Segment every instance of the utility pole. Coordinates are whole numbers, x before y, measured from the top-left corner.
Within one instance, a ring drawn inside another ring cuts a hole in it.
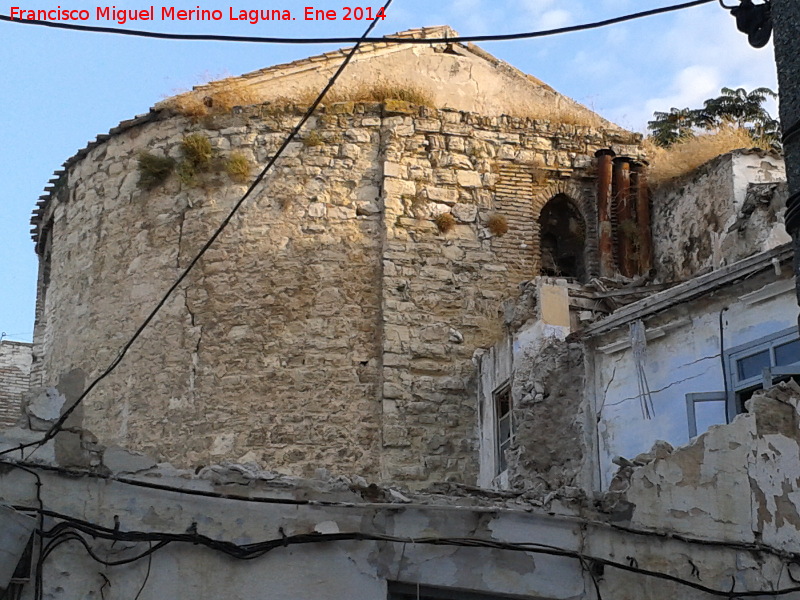
[[[796,0],[771,0],[772,21],[774,29],[774,46],[777,69],[779,90],[780,119],[783,135],[784,155],[790,196],[787,202],[785,220],[787,230],[792,237],[794,250],[794,269],[798,301],[800,305],[800,2]]]

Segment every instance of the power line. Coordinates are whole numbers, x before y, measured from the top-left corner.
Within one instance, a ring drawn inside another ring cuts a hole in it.
[[[185,533],[126,531],[105,527],[53,511],[38,509],[42,515],[62,520],[49,530],[40,532],[41,537],[52,539],[47,549],[48,554],[59,544],[74,540],[82,544],[93,558],[106,565],[131,563],[150,555],[170,543],[185,543],[198,544],[240,560],[251,560],[262,556],[273,550],[290,546],[348,541],[364,541],[458,547],[485,548],[539,554],[577,559],[583,568],[591,570],[591,563],[648,577],[672,582],[716,596],[731,598],[786,595],[800,591],[798,586],[776,590],[751,590],[747,591],[721,590],[679,576],[639,567],[635,560],[627,564],[595,556],[588,555],[581,551],[535,542],[510,542],[474,537],[450,537],[430,536],[417,538],[359,531],[326,534],[318,533],[295,534],[287,537],[280,528],[281,537],[247,544],[237,544],[233,542],[214,539],[198,533],[194,527]],[[89,535],[95,539],[151,543],[148,550],[136,556],[111,562],[99,558],[80,533]]]
[[[647,17],[681,10],[714,2],[718,0],[694,0],[684,3],[638,12],[594,22],[539,31],[504,34],[483,35],[436,38],[407,38],[385,37],[335,37],[301,38],[243,36],[204,34],[182,34],[129,29],[114,27],[91,26],[47,21],[13,19],[7,15],[0,15],[0,20],[12,23],[92,33],[100,33],[169,40],[234,42],[301,45],[307,44],[350,43],[362,44],[366,42],[400,44],[431,44],[438,43],[506,41],[544,37],[595,29]],[[370,26],[370,30],[377,23],[376,19]]]
[[[426,504],[366,503],[329,500],[316,500],[233,494],[171,485],[111,474],[105,474],[94,471],[70,469],[46,464],[18,462],[0,459],[0,464],[22,469],[37,477],[37,489],[42,489],[42,482],[36,471],[44,471],[71,478],[87,478],[120,483],[126,485],[176,494],[244,503],[295,506],[341,508],[345,509],[396,510],[400,506],[406,509],[424,507],[430,509],[438,506]],[[664,539],[671,539],[688,544],[758,553],[767,553],[782,559],[793,558],[800,558],[798,555],[761,543],[703,539],[672,532],[667,533],[623,526],[583,517],[560,515],[561,520],[578,523],[582,526],[592,526],[610,529],[632,535]],[[446,506],[448,510],[488,511],[493,512],[497,510],[497,506],[479,507],[471,506]]]
[[[128,351],[159,312],[163,306],[225,229],[232,219],[305,124],[312,116],[327,93],[333,86],[353,57],[360,46],[360,40],[352,48],[328,82],[300,120],[243,195],[236,203],[222,222],[163,296],[101,375],[94,379],[77,399],[60,417],[39,441],[26,443],[0,452],[0,456],[34,446],[38,448],[56,435],[70,416],[89,393],[119,365]],[[376,25],[378,21],[372,21],[361,38],[366,38]],[[384,12],[392,4],[393,0],[387,0],[383,8]]]

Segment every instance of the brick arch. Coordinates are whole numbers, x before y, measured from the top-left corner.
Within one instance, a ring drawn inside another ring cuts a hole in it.
[[[534,259],[539,271],[541,267],[541,246],[539,242],[541,234],[539,223],[539,218],[544,207],[550,200],[559,195],[565,195],[578,210],[584,222],[585,228],[585,247],[586,271],[589,276],[597,276],[599,272],[598,241],[597,226],[596,201],[592,188],[582,186],[571,180],[564,180],[550,183],[537,191],[532,200],[532,206],[534,235],[537,242],[534,246]]]

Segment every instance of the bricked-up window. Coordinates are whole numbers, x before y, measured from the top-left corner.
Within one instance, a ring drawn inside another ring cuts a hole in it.
[[[429,586],[395,582],[388,582],[388,600],[502,600],[506,599],[510,600],[510,597],[493,594],[488,594],[458,589]]]
[[[499,388],[493,394],[496,422],[496,439],[497,457],[498,473],[501,473],[507,469],[506,451],[510,446],[513,441],[514,435],[512,403],[510,383],[506,383]]]
[[[543,207],[539,218],[541,258],[541,271],[543,275],[584,280],[586,275],[585,244],[586,229],[584,220],[580,212],[566,195],[560,194],[555,196]]]

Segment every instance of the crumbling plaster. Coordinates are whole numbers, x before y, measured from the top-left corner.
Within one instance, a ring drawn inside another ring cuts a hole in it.
[[[689,174],[656,189],[652,198],[652,219],[656,280],[669,282],[686,280],[697,275],[788,242],[782,215],[786,200],[785,169],[782,158],[776,154],[755,150],[738,150],[718,157]]]
[[[197,472],[177,470],[166,464],[148,466],[139,464],[141,456],[115,457],[121,471],[85,475],[29,464],[29,472],[7,465],[0,469],[0,499],[6,503],[36,509],[39,498],[49,512],[44,525],[49,528],[63,515],[124,532],[195,533],[214,540],[246,544],[307,534],[362,534],[399,537],[398,541],[364,540],[327,541],[322,537],[302,545],[280,545],[256,560],[236,561],[201,545],[174,542],[142,560],[120,567],[103,567],[89,558],[77,543],[58,546],[43,564],[43,598],[129,598],[139,593],[141,599],[216,597],[271,597],[287,599],[386,598],[388,580],[451,589],[456,598],[460,589],[495,596],[573,600],[595,598],[595,581],[603,597],[656,600],[674,596],[702,600],[708,596],[683,585],[620,569],[615,564],[698,582],[713,589],[728,590],[734,577],[737,591],[769,589],[786,566],[781,556],[767,545],[728,546],[700,531],[683,539],[666,537],[644,527],[615,527],[603,522],[603,513],[555,501],[545,506],[522,495],[504,498],[452,489],[445,495],[366,486],[361,478],[332,477],[321,471],[315,479],[301,480],[258,469],[255,465],[214,465]],[[88,541],[105,560],[119,560],[147,549],[147,543]],[[492,547],[506,544],[529,544],[530,552]],[[33,584],[24,589],[22,599],[32,599]],[[455,544],[431,544],[444,538]],[[566,552],[564,556],[549,554],[550,550]]]
[[[655,413],[652,419],[645,418],[641,406],[643,401],[627,324],[601,336],[591,338],[590,367],[594,380],[587,388],[587,394],[597,416],[598,448],[600,486],[606,489],[616,468],[612,461],[617,456],[630,458],[647,451],[655,440],[664,440],[676,446],[689,442],[686,393],[723,392],[726,388],[722,373],[720,351],[753,341],[796,325],[797,304],[791,287],[779,285],[791,276],[788,265],[784,265],[780,277],[772,270],[737,284],[723,287],[716,292],[647,317],[644,322],[648,338],[643,370],[650,392]],[[754,301],[751,293],[776,288],[776,293]],[[723,340],[720,340],[720,314],[722,310]],[[725,415],[721,411],[718,422],[725,423]],[[634,312],[630,321],[637,319]]]
[[[586,413],[583,408],[585,366],[581,343],[566,340],[571,330],[569,286],[565,279],[538,277],[524,285],[518,301],[506,303],[504,320],[509,332],[502,341],[488,349],[476,351],[475,358],[479,371],[480,439],[478,484],[482,486],[525,491],[532,496],[544,497],[554,492],[572,488],[579,495],[590,486],[585,478],[587,466],[585,449],[592,446],[586,440]],[[495,393],[506,386],[510,389],[514,438],[507,452],[507,470],[500,471]]]
[[[696,535],[700,532],[710,538],[745,543],[758,542],[789,553],[800,551],[800,496],[797,491],[800,470],[797,459],[800,454],[800,432],[798,414],[800,387],[794,382],[783,382],[768,390],[757,392],[748,402],[748,413],[741,414],[729,425],[714,426],[686,446],[673,450],[662,443],[639,466],[622,466],[613,483],[611,496],[618,495],[629,514],[631,526],[671,531],[677,534]]]

